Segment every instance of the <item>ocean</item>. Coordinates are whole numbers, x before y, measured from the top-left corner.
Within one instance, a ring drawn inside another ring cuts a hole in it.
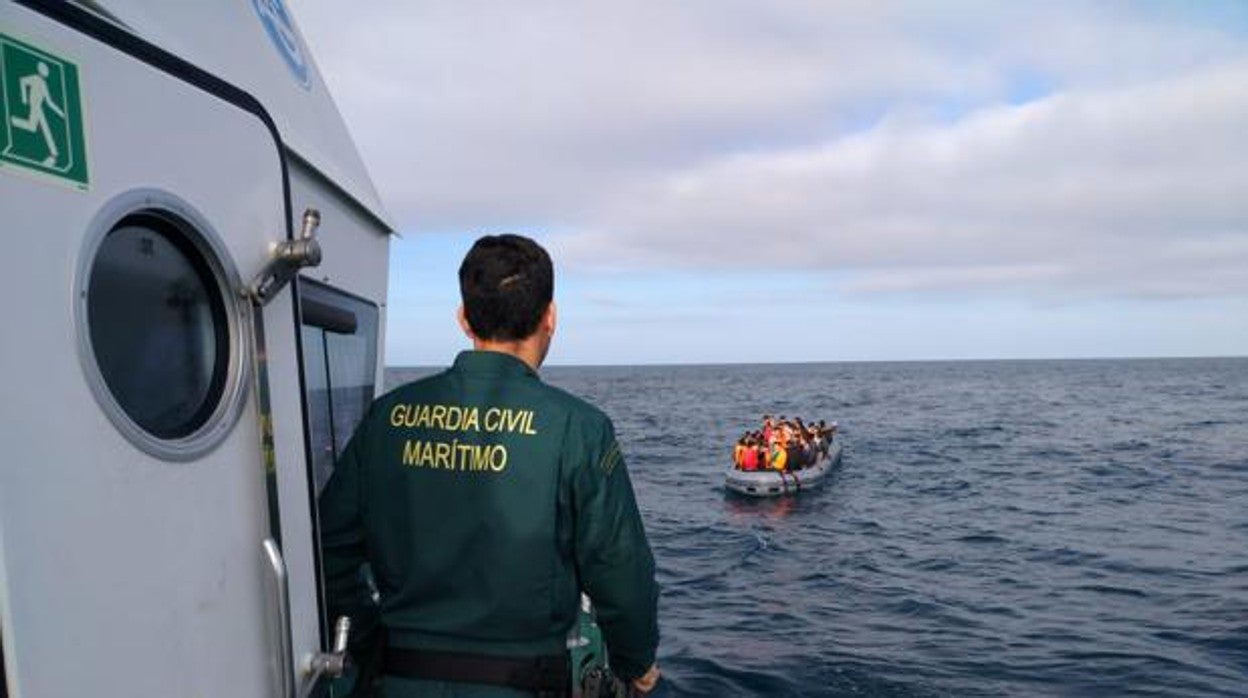
[[[662,696],[1248,696],[1248,358],[1215,359],[997,361],[638,367],[549,367],[542,378],[600,406],[614,421],[659,568]],[[820,489],[783,499],[749,500],[724,492],[723,477],[735,438],[758,425],[764,413],[839,421],[844,463]],[[430,369],[389,369],[390,385],[427,373]]]

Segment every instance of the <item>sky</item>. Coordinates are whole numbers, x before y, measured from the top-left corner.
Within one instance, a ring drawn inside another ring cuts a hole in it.
[[[535,237],[554,257],[559,321],[550,364],[619,364],[1248,355],[1248,3],[1023,1],[633,0],[622,3],[486,0],[349,3],[326,0],[288,0],[398,231],[391,253],[387,364],[444,365],[469,344],[455,322],[458,262],[479,235],[512,232]]]

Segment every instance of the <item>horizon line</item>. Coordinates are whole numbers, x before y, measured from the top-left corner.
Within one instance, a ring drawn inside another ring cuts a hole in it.
[[[941,363],[1034,362],[1079,361],[1132,361],[1189,360],[1248,359],[1248,354],[1234,355],[1164,355],[1142,356],[1080,356],[1058,357],[950,358],[803,360],[781,361],[726,361],[704,362],[649,362],[627,363],[567,363],[545,364],[541,368],[603,368],[632,367],[700,367],[773,366],[829,364]],[[386,364],[384,369],[438,369],[447,367],[450,362],[446,364]]]

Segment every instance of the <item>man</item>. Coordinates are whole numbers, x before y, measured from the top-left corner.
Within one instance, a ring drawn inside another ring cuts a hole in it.
[[[594,601],[613,672],[644,694],[657,684],[657,588],[652,557],[611,421],[599,409],[541,381],[536,372],[546,355],[556,327],[552,264],[546,251],[527,237],[486,235],[475,243],[458,270],[462,299],[458,319],[475,350],[462,352],[448,371],[400,387],[375,401],[342,455],[321,498],[323,554],[331,616],[352,615],[367,640],[378,620],[386,641],[381,684],[382,696],[559,695],[569,688],[566,635],[577,618],[581,590]],[[366,561],[372,569],[380,604],[374,604],[360,571]]]

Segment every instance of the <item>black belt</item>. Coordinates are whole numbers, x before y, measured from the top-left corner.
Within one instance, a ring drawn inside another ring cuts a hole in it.
[[[475,683],[503,686],[524,690],[562,695],[569,691],[571,684],[571,667],[567,653],[526,658],[504,657],[454,652],[409,649],[390,646],[385,649],[384,674],[412,679]]]

